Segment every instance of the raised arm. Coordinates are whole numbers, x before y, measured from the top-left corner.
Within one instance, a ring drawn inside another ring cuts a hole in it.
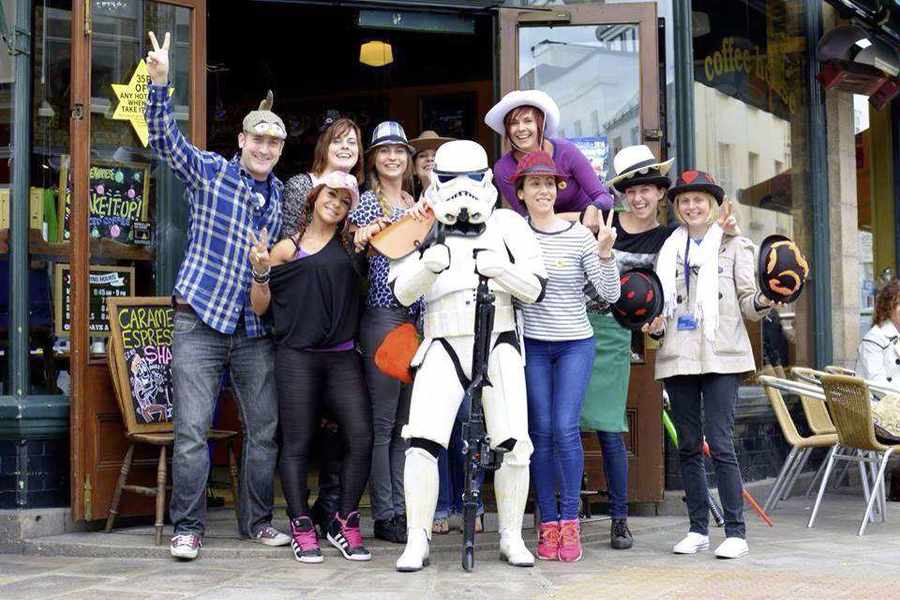
[[[158,157],[169,165],[180,179],[191,189],[197,188],[203,180],[207,168],[219,166],[225,159],[214,153],[202,151],[188,142],[179,128],[174,116],[168,84],[170,34],[166,32],[163,44],[160,46],[154,33],[148,32],[153,49],[148,52],[146,61],[151,83],[149,87],[145,116],[148,128],[150,146]]]

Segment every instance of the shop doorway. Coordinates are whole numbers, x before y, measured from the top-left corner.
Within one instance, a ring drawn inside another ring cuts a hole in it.
[[[490,150],[494,138],[481,119],[493,103],[494,89],[493,17],[491,13],[372,8],[256,1],[250,2],[210,3],[208,17],[207,129],[209,149],[227,156],[234,152],[241,119],[270,89],[275,93],[275,110],[285,121],[290,135],[276,172],[283,180],[309,169],[316,140],[326,111],[335,111],[356,121],[363,131],[363,146],[368,146],[371,132],[379,122],[389,119],[400,122],[411,139],[427,128],[442,135],[477,140]],[[361,48],[369,42],[375,57],[362,56]]]

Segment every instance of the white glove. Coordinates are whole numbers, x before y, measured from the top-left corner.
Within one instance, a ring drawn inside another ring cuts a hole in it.
[[[477,253],[476,260],[476,271],[481,275],[490,278],[494,278],[502,274],[508,267],[509,261],[506,257],[495,251],[491,250],[483,250]]]
[[[450,252],[448,247],[444,244],[433,244],[422,253],[421,260],[425,267],[433,273],[437,274],[447,269],[450,264]]]

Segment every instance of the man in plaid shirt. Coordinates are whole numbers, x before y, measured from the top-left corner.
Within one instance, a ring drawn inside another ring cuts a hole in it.
[[[281,154],[286,136],[284,122],[271,111],[271,97],[244,118],[243,131],[237,135],[240,153],[230,161],[215,153],[199,150],[187,141],[175,122],[168,86],[170,36],[168,32],[161,47],[151,31],[152,50],[148,52],[147,63],[151,81],[146,110],[150,144],[158,157],[167,163],[188,188],[190,219],[186,256],[180,268],[174,290],[175,313],[172,372],[175,397],[175,439],[173,457],[173,488],[169,512],[176,531],[169,548],[173,557],[190,560],[197,557],[205,528],[206,506],[205,492],[209,469],[207,437],[225,368],[229,368],[243,427],[239,493],[236,504],[239,533],[268,545],[287,545],[291,538],[272,527],[273,478],[276,461],[277,401],[273,376],[273,345],[266,327],[250,308],[251,267],[249,253],[257,232],[265,239],[277,239],[281,223],[282,183],[271,173]]]

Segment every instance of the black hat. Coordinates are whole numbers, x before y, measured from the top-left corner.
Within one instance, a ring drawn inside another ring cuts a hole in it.
[[[799,296],[808,278],[810,269],[807,261],[798,247],[793,241],[782,235],[775,234],[767,237],[761,242],[758,263],[757,276],[760,292],[772,301],[784,303],[794,302]]]
[[[621,293],[620,298],[611,308],[612,315],[621,326],[633,330],[639,329],[662,313],[664,301],[661,282],[653,270],[645,268],[636,268],[625,272],[620,276]]]
[[[689,170],[683,172],[677,179],[675,185],[668,190],[668,197],[672,202],[681,193],[692,191],[701,191],[709,193],[714,196],[718,204],[721,205],[723,201],[725,193],[723,188],[717,184],[712,175],[701,171],[693,170]]]

